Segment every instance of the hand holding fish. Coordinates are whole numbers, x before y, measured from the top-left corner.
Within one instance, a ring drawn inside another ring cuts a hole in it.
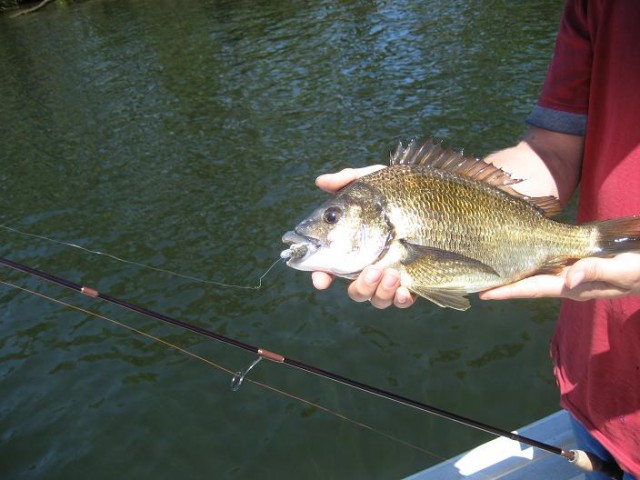
[[[625,291],[635,283],[639,265],[630,274],[630,281],[620,283],[617,270],[605,278],[592,274],[587,265],[607,265],[605,258],[631,251],[640,251],[640,217],[625,217],[577,225],[564,224],[549,219],[561,210],[561,204],[554,195],[529,197],[513,188],[519,181],[497,166],[442,147],[431,141],[421,145],[413,141],[407,146],[399,145],[386,168],[378,165],[361,169],[347,169],[335,174],[319,176],[316,184],[333,195],[281,239],[290,247],[280,254],[292,268],[312,272],[314,285],[320,289],[328,288],[334,275],[353,280],[348,289],[349,296],[356,301],[369,301],[378,308],[411,306],[414,293],[442,307],[466,310],[471,306],[466,295],[514,283],[532,276],[537,283],[549,278],[548,290],[536,290],[535,296],[560,295],[569,291],[581,298],[594,294],[594,282],[609,282],[606,286],[595,284],[596,289]],[[584,260],[567,269],[568,263],[588,257],[600,257],[600,263]],[[526,290],[532,283],[518,283],[522,296],[533,296]],[[500,289],[483,298],[500,298]],[[518,291],[502,290],[504,295],[517,295]],[[563,271],[567,276],[550,279]]]
[[[322,190],[329,193],[334,194],[341,189],[357,179],[386,167],[383,165],[379,164],[360,168],[345,168],[339,172],[320,175],[316,180],[316,185]]]
[[[628,295],[640,295],[640,253],[627,252],[611,258],[596,258],[592,257],[581,259],[573,265],[564,269],[559,275],[537,275],[480,293],[480,298],[484,300],[501,300],[517,298],[561,297],[583,301],[598,298],[611,298]]]
[[[369,301],[374,307],[382,309],[394,305],[399,308],[406,308],[414,304],[415,298],[408,289],[400,285],[400,273],[391,267],[385,270],[370,266],[365,268],[361,274],[349,286],[348,291],[349,297],[356,302],[362,302]],[[348,168],[336,173],[320,175],[316,180],[316,184],[320,189],[333,194],[358,178],[386,167],[382,165],[374,165],[356,169]],[[316,271],[312,273],[313,286],[320,290],[328,289],[334,277],[324,272]]]

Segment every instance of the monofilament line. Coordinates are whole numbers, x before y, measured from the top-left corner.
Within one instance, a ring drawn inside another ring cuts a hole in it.
[[[0,285],[19,290],[34,296],[39,297],[82,313],[91,316],[107,321],[162,344],[230,375],[239,374],[213,361],[175,344],[166,339],[160,338],[149,333],[117,320],[87,309],[80,307],[13,283],[0,279]],[[354,426],[381,436],[389,440],[403,445],[442,461],[447,459],[432,451],[390,434],[350,417],[345,414],[318,403],[259,381],[246,377],[246,381],[259,387],[289,399],[303,403],[333,416]],[[245,369],[245,376],[249,369]]]
[[[107,257],[120,262],[141,268],[151,270],[201,283],[220,287],[250,290],[259,290],[262,286],[262,281],[266,276],[282,259],[277,260],[260,276],[256,285],[242,285],[227,283],[205,279],[180,273],[173,271],[152,266],[129,260],[102,251],[90,249],[74,243],[58,240],[54,238],[27,232],[0,223],[0,228],[4,229],[11,232],[61,245],[78,249],[91,254]]]

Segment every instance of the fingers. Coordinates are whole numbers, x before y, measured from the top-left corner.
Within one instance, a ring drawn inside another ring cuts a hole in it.
[[[598,298],[613,298],[629,294],[628,290],[625,290],[606,282],[584,282],[572,289],[567,289],[565,297],[575,300],[583,301]]]
[[[588,282],[606,280],[606,268],[604,272],[600,266],[600,261],[603,259],[593,258],[586,258],[577,262],[567,270],[566,285],[569,289],[574,289],[584,282]],[[610,260],[608,263],[611,264]]]
[[[316,271],[312,273],[312,282],[315,288],[319,290],[323,290],[328,289],[332,282],[333,277],[325,272]]]
[[[568,297],[583,300],[591,298],[611,298],[619,296],[640,293],[640,256],[636,253],[624,253],[612,258],[586,258],[577,262],[567,270],[566,285],[568,289]]]
[[[395,293],[400,283],[400,278],[398,272],[391,270],[384,271],[376,267],[367,267],[356,280],[349,285],[348,292],[349,296],[355,301],[360,302],[369,301],[375,308],[386,308],[392,304]]]
[[[348,168],[336,173],[332,173],[320,175],[316,180],[316,185],[323,190],[330,193],[334,193],[355,180],[365,175],[372,173],[385,167],[382,165],[374,165],[356,169]]]
[[[400,286],[400,275],[396,270],[390,269],[384,271],[376,267],[367,267],[355,281],[351,283],[348,289],[349,297],[358,302],[370,301],[375,308],[386,308],[393,304],[399,308],[408,308],[415,302],[415,297],[407,288]],[[316,180],[316,185],[321,189],[330,193],[334,193],[358,178],[384,168],[384,165],[374,165],[356,169],[348,168],[336,173],[320,175]],[[314,287],[321,290],[329,288],[333,277],[325,273],[319,272],[312,272],[312,279]]]
[[[392,304],[399,308],[406,308],[411,306],[415,301],[415,297],[407,288],[400,286],[400,275],[396,270],[390,269],[384,271],[376,267],[367,267],[357,279],[349,286],[348,291],[350,297],[357,302],[361,302],[370,301],[373,306],[381,309],[389,307]],[[319,290],[323,290],[329,288],[333,280],[333,276],[323,272],[312,272],[312,281],[315,288]]]
[[[407,288],[400,286],[400,273],[393,269],[389,269],[383,270],[377,267],[369,266],[362,272],[360,276],[349,285],[348,292],[350,298],[357,302],[362,302],[369,301],[375,307],[381,309],[386,308],[393,304],[400,308],[406,308],[412,305],[415,300]]]
[[[565,280],[563,276],[547,275],[537,275],[535,276],[526,278],[514,283],[494,288],[480,293],[479,296],[482,300],[502,300],[520,298],[561,297],[565,291]]]
[[[411,306],[415,303],[416,297],[405,287],[400,286],[397,290],[395,296],[394,301],[394,305],[398,308],[407,308]]]
[[[501,300],[517,298],[563,297],[581,301],[597,298],[612,298],[625,295],[635,295],[640,294],[640,255],[636,253],[624,253],[612,258],[599,258],[591,257],[582,259],[566,269],[558,276],[550,275],[540,275],[532,276],[511,284],[499,287],[480,293],[480,298],[484,300]]]
[[[620,285],[618,286],[632,288],[637,281],[640,274],[640,256],[636,253],[624,253],[612,258],[597,258],[593,257],[581,259],[568,269],[567,276],[567,287],[574,288],[583,283],[588,282],[605,282]]]

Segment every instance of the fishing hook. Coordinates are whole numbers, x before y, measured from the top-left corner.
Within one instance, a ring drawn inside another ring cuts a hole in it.
[[[257,353],[258,357],[247,367],[243,370],[236,372],[233,377],[231,381],[231,390],[236,392],[240,388],[245,377],[249,372],[252,369],[264,358],[277,363],[282,363],[286,360],[283,356],[267,350],[262,349],[258,349]]]
[[[555,446],[465,417],[389,391],[357,381],[281,355],[211,331],[173,318],[121,299],[102,293],[95,289],[78,284],[46,272],[0,257],[0,263],[15,270],[20,271],[81,293],[92,298],[100,299],[138,313],[220,341],[257,354],[258,358],[244,370],[236,373],[232,380],[232,389],[237,390],[248,372],[264,358],[277,363],[284,363],[293,367],[359,390],[429,413],[448,419],[475,429],[487,432],[499,437],[504,437],[563,457],[578,467],[586,471],[600,471],[616,480],[622,479],[622,472],[617,464],[603,462],[594,455],[580,450],[565,450]]]

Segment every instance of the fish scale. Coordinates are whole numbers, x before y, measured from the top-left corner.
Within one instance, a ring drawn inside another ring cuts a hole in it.
[[[578,229],[579,237],[574,236],[575,228],[548,220],[526,201],[514,198],[485,184],[470,181],[424,167],[393,166],[364,178],[362,182],[372,186],[386,198],[389,212],[400,212],[401,218],[390,217],[392,224],[405,226],[405,230],[397,232],[400,237],[416,240],[422,245],[449,250],[477,259],[481,259],[499,273],[507,273],[519,258],[525,259],[520,268],[525,268],[529,263],[522,254],[523,249],[531,250],[531,244],[539,244],[538,258],[561,257],[574,258],[588,253],[588,242],[592,232]],[[531,273],[523,270],[522,275]]]
[[[430,141],[421,146],[412,141],[405,149],[401,144],[391,159],[390,166],[360,178],[338,192],[298,225],[295,230],[284,235],[283,241],[291,245],[288,265],[299,270],[319,270],[352,279],[368,265],[398,269],[402,284],[417,294],[441,306],[465,310],[470,306],[466,294],[509,283],[540,272],[556,273],[571,261],[588,256],[603,256],[640,249],[640,217],[627,217],[580,225],[573,225],[557,222],[547,217],[560,211],[558,200],[552,197],[530,198],[519,193],[512,186],[519,183],[500,169],[479,159],[464,156]]]

